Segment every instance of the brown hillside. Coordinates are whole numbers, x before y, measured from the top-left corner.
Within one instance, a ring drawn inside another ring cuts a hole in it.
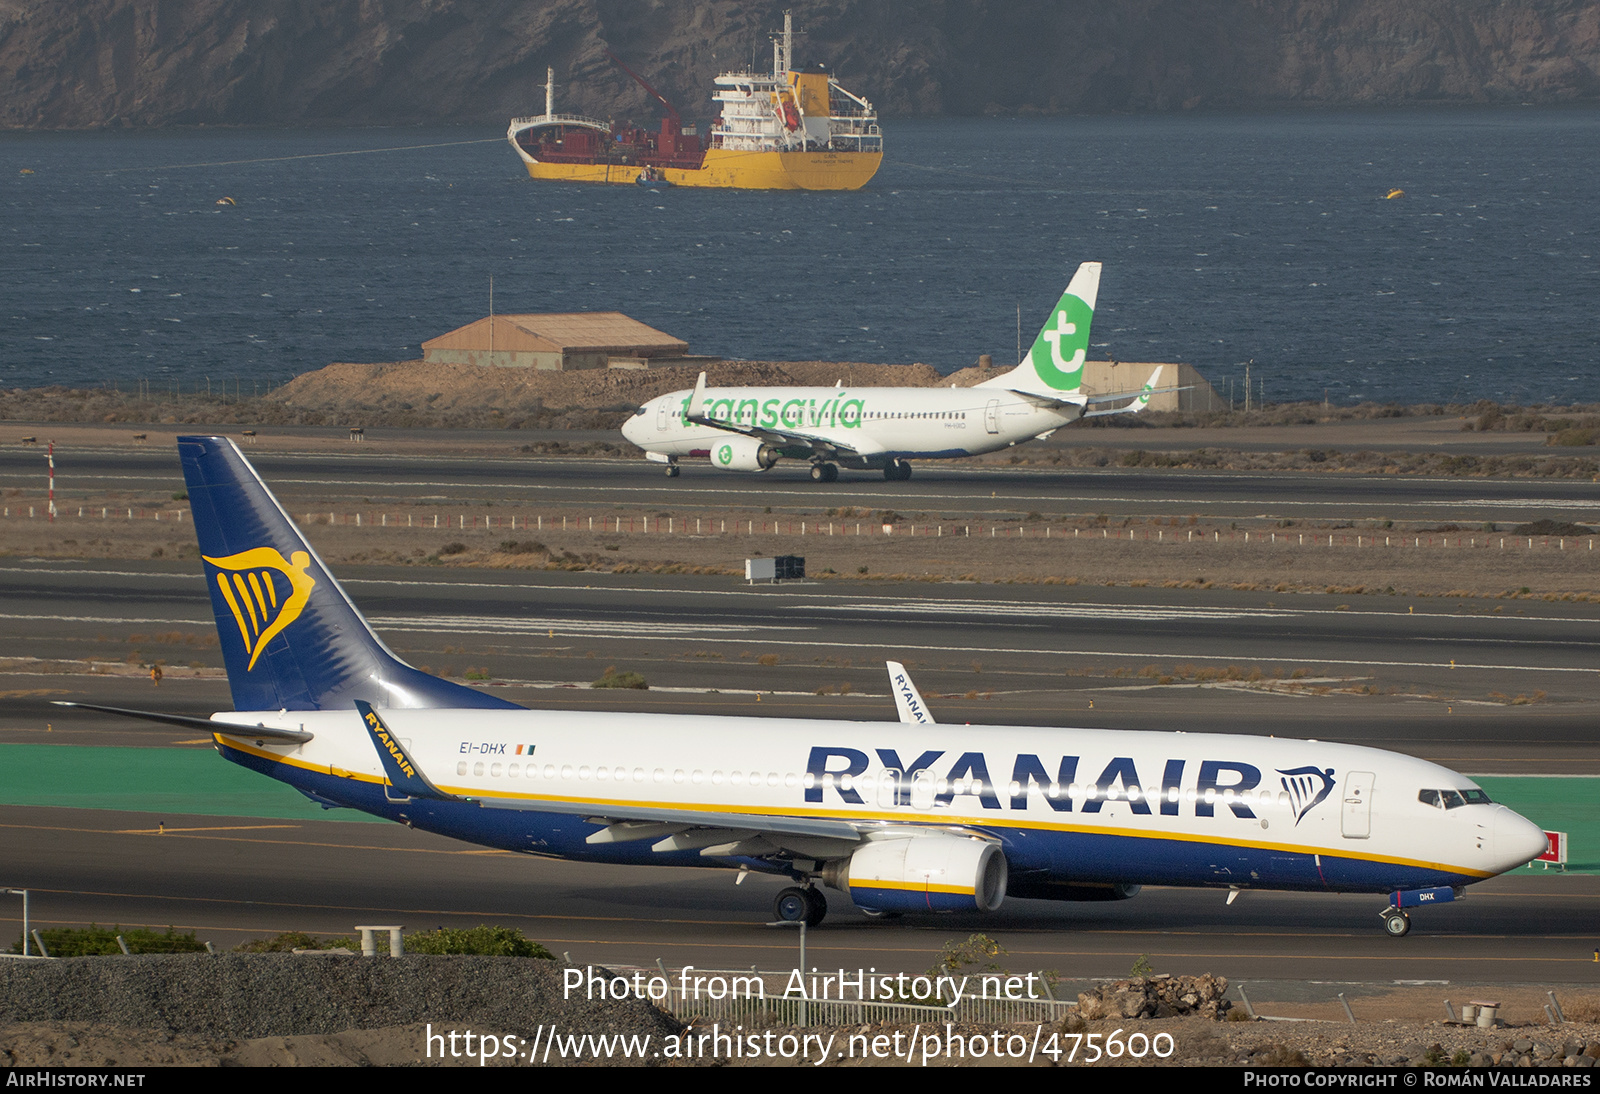
[[[590,0],[397,0],[386,3],[309,3],[299,0],[0,0],[0,127],[473,123],[503,125],[508,117],[539,109],[546,65],[555,67],[562,108],[603,118],[658,115],[654,100],[608,60],[605,50],[616,51],[676,103],[688,121],[712,116],[711,81],[718,72],[766,62],[784,8],[794,7],[799,63],[825,62],[851,90],[869,97],[888,116],[1160,111],[1281,104],[1360,104],[1591,101],[1600,96],[1600,7],[1590,0],[1073,0],[826,0],[659,0],[646,4]]]

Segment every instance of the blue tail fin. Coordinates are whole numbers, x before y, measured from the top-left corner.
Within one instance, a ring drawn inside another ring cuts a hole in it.
[[[235,707],[245,711],[347,709],[358,699],[378,708],[519,708],[514,704],[426,674],[400,661],[376,635],[236,446],[224,437],[178,437],[178,447]]]

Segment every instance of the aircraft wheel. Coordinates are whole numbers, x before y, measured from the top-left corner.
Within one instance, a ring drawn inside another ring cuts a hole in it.
[[[825,482],[830,481],[828,474],[829,465],[820,462],[811,464],[810,475],[814,482]]]
[[[814,888],[805,888],[804,892],[807,908],[804,920],[808,927],[816,927],[824,920],[828,909],[825,896],[818,890]]]
[[[810,926],[810,917],[812,913],[812,902],[807,890],[799,887],[791,886],[780,891],[774,900],[773,911],[775,920],[782,922],[795,922],[806,921]]]
[[[1402,912],[1392,909],[1384,913],[1384,930],[1392,937],[1404,937],[1411,928],[1411,922],[1409,916]]]
[[[838,480],[839,470],[836,464],[824,464],[826,473],[825,481],[830,482],[834,482]]]
[[[668,478],[674,478],[679,477],[681,469],[676,464],[667,466],[665,473]]]
[[[887,481],[907,481],[911,476],[911,465],[907,461],[896,459],[885,466],[883,471],[884,477]]]
[[[870,919],[881,920],[893,920],[901,918],[903,913],[872,908],[860,908],[861,913]]]

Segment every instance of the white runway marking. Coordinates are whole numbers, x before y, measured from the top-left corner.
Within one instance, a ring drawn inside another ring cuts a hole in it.
[[[880,613],[901,613],[999,618],[1007,617],[1097,619],[1163,622],[1186,620],[1223,620],[1294,617],[1303,613],[1284,609],[1236,609],[1201,607],[1148,607],[1124,605],[1063,604],[1017,602],[941,601],[926,600],[826,605],[827,610]]]
[[[557,636],[580,635],[601,638],[624,638],[701,637],[707,635],[752,634],[759,632],[797,632],[816,631],[816,627],[769,625],[745,625],[711,621],[700,623],[661,623],[646,621],[625,621],[572,618],[517,618],[482,616],[380,616],[370,617],[370,622],[380,629],[413,632],[507,634],[544,636],[553,630]]]

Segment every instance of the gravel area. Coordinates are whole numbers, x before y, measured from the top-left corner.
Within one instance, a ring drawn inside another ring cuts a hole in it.
[[[1440,1010],[1441,987],[1400,989],[1358,1000],[1359,1024],[1316,1019],[1243,1021],[1241,1007],[1224,1010],[1197,998],[1219,994],[1227,982],[1213,977],[1173,979],[1174,992],[1163,992],[1162,978],[1104,984],[1093,994],[1128,1011],[1152,1012],[1152,1006],[1123,1005],[1137,995],[1162,1013],[1187,990],[1211,1016],[1111,1017],[1088,1021],[1077,1015],[1053,1024],[924,1026],[896,1023],[802,1030],[756,1023],[739,1027],[746,1050],[673,1054],[665,1046],[713,1033],[705,1019],[687,1028],[646,1003],[562,998],[562,967],[552,962],[505,958],[407,956],[401,960],[228,954],[0,962],[0,1066],[481,1066],[468,1052],[453,1055],[438,1038],[451,1030],[516,1040],[520,1058],[492,1058],[490,1065],[556,1064],[561,1057],[527,1059],[551,1025],[566,1035],[649,1036],[649,1053],[596,1052],[592,1043],[564,1048],[566,1064],[809,1066],[825,1040],[828,1066],[1083,1066],[1409,1066],[1592,1067],[1600,1057],[1600,1001],[1563,992],[1572,1023],[1550,1027],[1540,1015],[1544,990],[1528,987],[1501,990],[1510,1024],[1492,1030],[1452,1024],[1422,1015]],[[812,1038],[806,1052],[758,1051],[756,1041],[770,1049],[784,1036]],[[1281,1015],[1293,1005],[1275,1004],[1265,1008]]]
[[[400,959],[268,954],[168,955],[0,962],[0,1020],[14,1039],[20,1035],[13,1023],[78,1023],[158,1032],[163,1044],[193,1047],[195,1043],[338,1034],[426,1023],[531,1037],[536,1028],[550,1023],[577,1030],[661,1037],[681,1030],[681,1025],[651,1005],[635,1001],[563,1000],[561,965],[548,961],[512,958],[409,955]],[[414,1055],[422,1049],[422,1038],[410,1037]]]

